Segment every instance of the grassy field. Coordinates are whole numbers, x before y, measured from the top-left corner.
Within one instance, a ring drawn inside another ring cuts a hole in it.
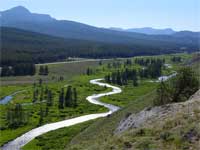
[[[49,74],[48,76],[44,76],[38,75],[39,65],[36,65],[36,75],[34,76],[26,76],[8,77],[4,77],[0,79],[1,82],[0,82],[2,86],[7,85],[12,85],[27,84],[31,84],[41,79],[46,82],[48,83],[53,82],[58,82],[59,77],[62,76],[63,76],[65,80],[69,80],[70,79],[74,76],[85,74],[88,67],[96,67],[99,65],[99,61],[86,61],[82,62],[67,63],[55,64],[50,64],[48,65],[49,69]]]
[[[153,83],[145,81],[142,81],[138,87],[133,87],[132,83],[130,83],[126,86],[122,86],[121,88],[123,91],[122,93],[110,96],[103,97],[101,100],[101,101],[112,104],[122,107],[122,108],[127,106],[128,105],[133,101],[146,94],[152,91],[156,88],[157,84],[158,83]]]
[[[1,99],[6,96],[10,95],[17,91],[20,91],[25,89],[30,88],[30,85],[14,85],[10,86],[6,85],[8,86],[1,86],[0,89],[0,99]]]
[[[109,97],[103,98],[103,101],[109,102],[123,106],[126,105],[121,110],[106,118],[100,120],[94,123],[88,128],[73,138],[71,142],[66,146],[65,150],[84,149],[90,150],[97,149],[95,150],[110,149],[136,149],[140,150],[149,149],[183,149],[191,146],[196,147],[187,140],[181,139],[182,133],[190,134],[193,130],[195,134],[199,135],[199,121],[195,116],[191,117],[182,115],[165,123],[170,125],[170,127],[166,129],[165,127],[155,125],[151,128],[147,129],[143,129],[144,133],[140,134],[140,130],[134,130],[128,131],[122,135],[116,136],[113,134],[120,121],[126,118],[129,114],[138,112],[146,107],[151,107],[156,96],[155,91],[152,86],[151,92],[147,94],[142,93],[142,90],[137,91],[137,89],[129,88],[129,86],[124,88],[123,93],[118,95],[113,95],[113,97]],[[172,65],[177,69],[182,65],[186,63],[178,63]],[[198,71],[199,61],[192,66]],[[187,62],[192,56],[183,56]],[[132,96],[135,92],[136,97]],[[145,85],[148,87],[153,85]],[[163,139],[159,136],[163,135]],[[169,61],[170,65],[173,63]],[[166,135],[167,139],[164,139]],[[134,142],[137,145],[133,145]],[[167,55],[163,57],[168,57]],[[140,89],[140,86],[137,88]],[[178,121],[183,120],[180,122]]]
[[[107,141],[112,138],[114,137],[113,133],[121,120],[121,119],[126,118],[127,115],[131,113],[135,113],[145,108],[145,107],[149,107],[152,106],[155,94],[155,91],[150,92],[150,93],[137,99],[133,99],[131,103],[128,103],[130,104],[119,111],[110,116],[97,121],[85,130],[72,139],[72,141],[68,144],[66,146],[66,150],[82,149],[93,150],[93,149],[98,150],[102,150],[102,147],[106,144],[108,144]],[[114,144],[116,143],[112,143],[111,148]]]
[[[66,144],[70,142],[77,134],[83,131],[89,127],[94,121],[96,121],[97,120],[93,120],[81,124],[75,125],[71,127],[58,129],[58,130],[47,133],[42,136],[37,137],[37,138],[29,143],[23,147],[23,150],[60,150],[65,149]]]
[[[66,83],[64,82],[47,84],[49,88],[54,91],[54,93],[53,106],[49,107],[49,111],[48,115],[44,118],[43,124],[53,122],[70,118],[73,118],[79,116],[96,112],[103,112],[107,111],[107,109],[103,107],[89,103],[86,99],[87,96],[93,94],[93,92],[99,93],[104,91],[109,91],[110,89],[89,84],[89,81],[91,77],[85,76],[78,76],[80,77],[76,77],[72,80]],[[6,110],[8,106],[17,103],[28,103],[32,102],[32,88],[30,88],[25,92],[21,93],[15,96],[13,100],[7,105],[0,105],[0,109],[1,109],[0,113],[1,132],[0,141],[0,145],[1,145],[29,130],[33,128],[37,127],[39,120],[39,116],[40,108],[44,109],[44,111],[46,107],[45,103],[29,105],[22,106],[28,115],[29,113],[29,121],[27,125],[25,126],[20,127],[16,129],[9,129],[6,123]],[[78,106],[74,108],[72,107],[67,107],[61,110],[58,109],[58,91],[66,84],[74,86],[72,87],[77,87],[78,97]]]
[[[53,122],[87,114],[108,111],[103,107],[92,105],[85,100],[86,97],[94,93],[99,93],[107,91],[110,91],[110,89],[89,84],[89,79],[102,78],[108,73],[117,68],[108,69],[106,63],[116,61],[123,63],[126,59],[116,59],[103,62],[103,65],[99,65],[99,61],[93,62],[88,62],[64,64],[48,64],[50,72],[48,76],[39,76],[37,75],[33,77],[9,77],[1,79],[2,83],[0,96],[3,97],[16,91],[26,89],[26,91],[15,96],[12,102],[7,105],[0,105],[0,121],[1,127],[0,146],[29,130],[38,126],[40,108],[45,109],[45,103],[41,104],[27,105],[23,106],[26,112],[30,115],[28,124],[25,125],[16,129],[8,129],[6,121],[6,109],[11,105],[17,103],[32,103],[33,85],[29,83],[38,82],[39,77],[45,81],[43,86],[46,86],[53,91],[54,98],[54,102],[53,106],[49,108],[49,114],[44,119],[43,124]],[[102,98],[102,101],[123,107],[123,109],[109,117],[92,122],[75,126],[72,135],[68,134],[63,134],[64,138],[70,139],[73,138],[72,142],[61,140],[61,146],[68,145],[73,146],[69,143],[75,143],[78,145],[84,145],[84,141],[87,140],[92,142],[92,138],[99,139],[97,143],[107,139],[103,138],[103,136],[111,134],[120,119],[130,112],[136,112],[152,104],[152,98],[147,96],[148,97],[140,98],[149,93],[152,94],[157,85],[156,83],[151,83],[146,79],[140,81],[139,87],[133,87],[131,82],[126,86],[121,86],[123,93]],[[77,88],[78,96],[78,106],[75,108],[66,108],[62,110],[58,110],[58,91],[66,85],[71,85]],[[172,55],[155,56],[154,58],[165,58],[167,63],[172,64],[173,69],[167,69],[163,71],[163,74],[170,74],[172,70],[176,70],[189,59],[193,56],[190,55],[182,54],[176,54],[182,57],[184,61],[181,63],[172,63],[171,61]],[[57,131],[53,131],[39,137],[39,139],[43,141],[50,135],[50,141],[59,136],[63,130],[69,131],[71,127],[69,128],[64,128]],[[31,149],[39,146],[42,149],[46,149],[48,144],[41,144],[38,139],[36,139],[26,146],[25,149]],[[88,67],[92,67],[95,73],[89,76],[84,75]],[[138,65],[134,64],[129,67],[137,69],[142,67]],[[60,76],[64,76],[64,81],[57,81]],[[83,139],[83,143],[77,140],[79,136]],[[98,128],[103,132],[95,131],[91,131]],[[52,143],[52,147],[56,146],[56,144]],[[82,131],[80,135],[77,134]],[[136,58],[130,58],[134,60]],[[90,127],[89,124],[93,124]],[[85,135],[87,138],[83,138]]]

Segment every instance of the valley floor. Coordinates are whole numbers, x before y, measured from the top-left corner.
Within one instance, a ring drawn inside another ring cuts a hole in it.
[[[20,77],[8,77],[2,78],[3,85],[1,88],[2,91],[0,95],[1,98],[16,91],[25,89],[28,91],[16,95],[10,103],[6,105],[0,105],[1,112],[0,115],[1,131],[0,144],[1,146],[33,128],[37,127],[40,117],[40,109],[46,110],[45,102],[44,104],[37,104],[29,106],[22,106],[26,111],[30,113],[30,117],[28,123],[25,125],[12,130],[7,126],[6,117],[6,109],[17,103],[28,103],[32,102],[33,86],[31,83],[38,82],[38,79],[42,78],[44,89],[46,86],[53,91],[54,98],[53,99],[53,106],[49,107],[48,115],[44,117],[43,121],[41,125],[66,119],[93,113],[105,112],[108,110],[103,107],[90,104],[85,100],[86,97],[94,93],[101,93],[110,91],[110,88],[101,87],[89,84],[89,80],[96,78],[101,78],[111,72],[119,69],[123,69],[123,65],[126,61],[126,59],[114,59],[112,60],[106,60],[101,62],[97,61],[91,62],[84,62],[64,64],[48,64],[50,72],[48,76]],[[147,107],[151,107],[153,105],[153,101],[155,97],[155,90],[158,84],[155,82],[148,82],[150,79],[140,79],[138,87],[134,87],[130,81],[127,85],[120,86],[123,92],[119,94],[102,98],[101,101],[122,107],[123,109],[105,118],[87,122],[75,126],[59,129],[45,134],[38,137],[23,147],[23,149],[32,150],[39,149],[37,150],[54,149],[101,149],[111,149],[124,148],[129,149],[133,148],[133,141],[125,141],[126,137],[121,137],[121,134],[115,137],[116,130],[121,120],[129,116],[133,113],[137,113]],[[65,108],[62,110],[58,109],[59,90],[63,87],[67,86],[70,85],[77,88],[78,94],[78,105],[74,108]],[[167,75],[171,74],[175,69],[175,71],[182,65],[188,62],[192,57],[192,55],[182,54],[176,54],[174,55],[170,55],[139,57],[142,58],[165,58],[167,64],[171,64],[173,68],[163,69],[162,74]],[[120,68],[108,68],[108,63],[112,64],[114,62],[119,62],[122,64]],[[184,61],[180,63],[175,63],[170,60],[175,56],[180,56]],[[142,66],[134,64],[128,67],[136,69],[142,68]],[[89,75],[86,75],[86,71],[88,67],[94,72]],[[59,81],[60,76],[64,77],[64,81]],[[114,145],[115,141],[120,145]],[[134,61],[135,58],[129,58]],[[138,149],[142,149],[139,146]],[[146,141],[144,137],[144,142]]]

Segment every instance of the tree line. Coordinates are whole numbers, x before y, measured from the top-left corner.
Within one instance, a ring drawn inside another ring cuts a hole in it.
[[[13,106],[8,107],[7,112],[6,118],[7,120],[8,127],[12,128],[16,128],[26,124],[28,121],[28,116],[24,109],[23,109],[21,104],[16,104]]]
[[[134,64],[138,64],[142,66],[148,66],[154,64],[164,64],[165,63],[165,59],[156,58],[158,59],[152,58],[144,58],[146,59],[142,58],[135,58],[134,62],[136,63]]]
[[[44,117],[48,116],[49,108],[49,107],[53,106],[54,102],[54,95],[52,90],[47,86],[43,85],[43,83],[42,79],[39,79],[39,80],[38,84],[34,83],[33,86],[33,95],[32,102],[35,103],[39,103],[40,105],[39,115],[39,119],[38,126],[39,126],[43,123],[44,119]],[[45,106],[45,110],[43,106],[43,104]]]
[[[162,72],[162,68],[165,62],[165,59],[158,59],[160,58],[156,59],[150,58],[145,59],[141,58],[136,58],[135,61],[135,63],[140,65],[144,67],[143,68],[139,70],[139,76],[142,78],[156,78],[161,76]]]
[[[47,106],[52,106],[53,104],[53,96],[51,88],[50,90],[46,85],[45,89],[43,86],[36,87],[36,85],[34,85],[33,96],[33,103],[40,102],[44,101],[45,100],[47,104]]]
[[[138,86],[138,82],[137,71],[134,69],[130,69],[126,68],[125,70],[111,72],[111,73],[105,76],[105,81],[109,83],[117,84],[121,86],[123,85],[127,85],[128,84],[128,80],[132,80],[132,82],[134,86]]]
[[[29,63],[21,63],[19,64],[15,64],[12,66],[2,66],[1,71],[1,75],[2,77],[7,76],[19,76],[30,75],[34,75],[36,71],[36,69],[35,64]]]
[[[162,64],[158,63],[153,63],[155,64],[152,64],[147,67],[143,68],[139,70],[139,76],[142,78],[156,78],[161,76],[162,70]]]
[[[119,61],[111,63],[108,63],[107,68],[109,69],[113,68],[118,69],[117,71],[113,71],[105,76],[105,78],[106,82],[121,85],[127,85],[128,81],[132,81],[132,82],[134,86],[138,86],[138,79],[147,78],[156,78],[161,76],[162,72],[162,68],[165,61],[165,59],[152,59],[154,58],[148,59],[150,58],[146,59],[140,58],[139,60],[137,57],[133,63],[133,61],[131,59],[127,59],[123,64]],[[140,65],[144,67],[140,69],[130,69],[131,66],[135,64],[134,63],[135,61],[135,63]]]
[[[183,59],[179,56],[175,56],[171,58],[171,61],[177,63],[177,62],[181,62],[182,60]]]
[[[116,69],[117,68],[121,68],[122,64],[121,62],[117,60],[118,61],[111,62],[113,63],[108,63],[107,66],[108,69],[115,68]]]

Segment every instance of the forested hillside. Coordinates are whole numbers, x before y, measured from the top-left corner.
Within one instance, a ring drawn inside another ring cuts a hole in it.
[[[32,32],[13,28],[2,27],[1,30],[2,41],[1,45],[2,49],[1,65],[12,65],[16,63],[38,63],[51,62],[56,61],[63,60],[68,57],[106,58],[115,57],[127,57],[141,55],[152,55],[168,53],[174,53],[181,52],[186,50],[191,51],[197,50],[199,44],[194,40],[197,40],[197,35],[191,36],[191,40],[190,49],[186,48],[179,49],[181,45],[173,42],[169,43],[170,42],[160,42],[156,41],[153,43],[147,40],[142,40],[134,41],[130,44],[121,44],[101,42],[97,42],[85,40],[69,39],[60,38],[42,34]]]

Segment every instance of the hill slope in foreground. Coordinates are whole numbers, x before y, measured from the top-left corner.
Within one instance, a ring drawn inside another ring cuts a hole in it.
[[[190,149],[195,150],[200,149],[200,91],[199,89],[188,101],[174,104],[171,104],[159,107],[147,108],[137,113],[131,111],[134,110],[134,107],[138,107],[139,110],[141,106],[136,103],[135,102],[135,106],[129,106],[125,109],[117,113],[110,117],[104,119],[104,121],[100,121],[96,124],[89,128],[73,139],[69,146],[69,149],[74,149],[78,148],[83,149],[87,147],[87,149],[96,149],[100,150],[105,149],[107,150],[112,149],[112,150],[125,149],[129,150],[136,149],[142,149],[165,150],[169,149],[173,150],[178,149],[180,150],[185,149]],[[138,101],[150,101],[154,98],[154,93],[152,93],[147,95]],[[94,135],[97,131],[102,133]],[[117,119],[121,117],[121,120]]]
[[[118,141],[120,137],[121,137],[133,140],[133,139],[137,140],[134,142],[128,141],[124,141],[127,147],[141,148],[144,147],[148,148],[167,149],[200,149],[200,93],[199,89],[189,100],[185,102],[175,104],[171,104],[160,107],[155,107],[151,109],[146,109],[136,114],[133,114],[121,121],[118,127],[115,132],[115,134],[119,135],[114,141]],[[122,133],[122,135],[119,134]]]

